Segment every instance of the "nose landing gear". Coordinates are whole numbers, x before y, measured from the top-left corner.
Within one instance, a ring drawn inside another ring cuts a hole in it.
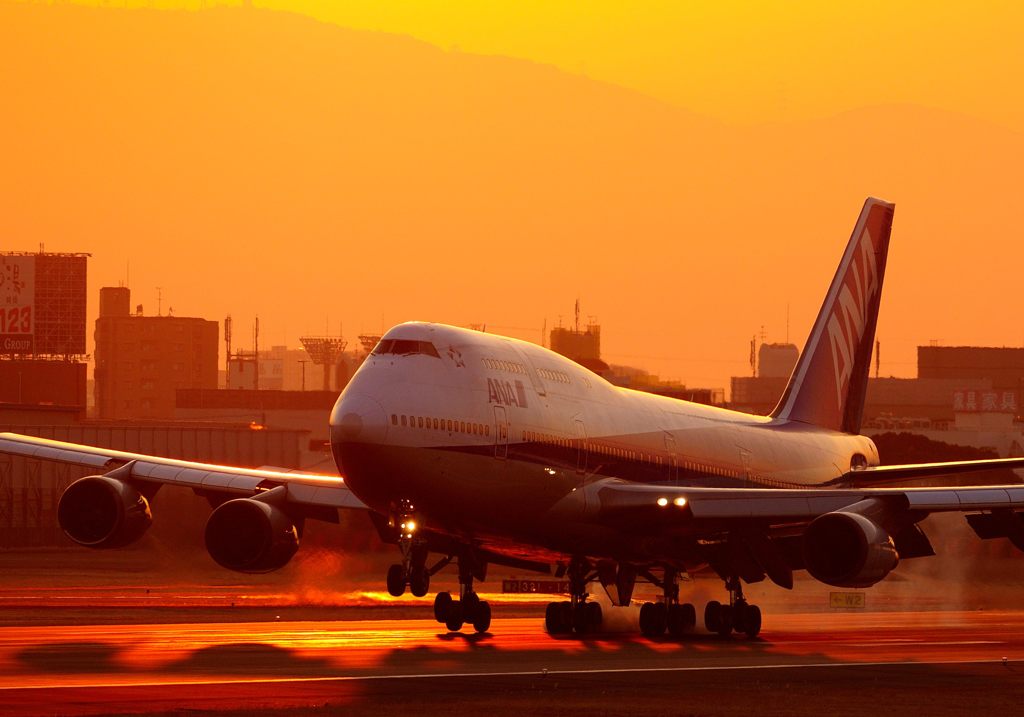
[[[415,537],[418,526],[415,516],[405,512],[402,516],[393,520],[399,531],[398,544],[402,554],[402,563],[391,565],[387,573],[386,582],[388,593],[396,598],[403,595],[407,586],[415,597],[424,597],[429,590],[430,577],[436,569],[427,569],[426,562],[428,551],[424,541]]]

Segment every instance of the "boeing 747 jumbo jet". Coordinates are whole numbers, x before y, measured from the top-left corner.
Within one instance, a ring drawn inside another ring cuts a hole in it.
[[[280,569],[296,554],[306,519],[338,522],[340,510],[367,511],[383,539],[400,547],[401,559],[386,574],[390,594],[427,595],[431,577],[451,563],[458,565],[459,594],[437,593],[434,617],[454,632],[468,622],[480,633],[489,629],[491,610],[472,589],[491,563],[567,578],[570,600],[548,604],[544,621],[550,634],[599,630],[603,610],[588,594],[589,585],[601,584],[614,607],[630,605],[637,580],[649,581],[663,592],[663,600],[641,605],[640,628],[646,636],[682,636],[696,627],[696,608],[679,597],[680,578],[707,569],[722,578],[729,600],[708,602],[703,611],[704,624],[711,633],[758,635],[762,611],[744,599],[743,586],[766,578],[790,590],[796,569],[834,587],[866,588],[885,578],[902,560],[935,554],[919,522],[933,512],[960,511],[980,538],[1007,538],[1024,551],[1024,485],[900,488],[893,484],[975,471],[1024,467],[1024,458],[882,467],[874,442],[859,433],[894,207],[877,199],[867,199],[781,403],[770,416],[749,415],[619,388],[579,365],[539,346],[505,337],[433,323],[404,323],[387,332],[341,394],[330,416],[331,442],[340,477],[226,467],[115,451],[12,434],[0,434],[0,452],[93,467],[98,474],[71,483],[59,501],[58,521],[71,540],[94,549],[115,548],[137,540],[152,523],[149,501],[163,484],[190,487],[214,506],[205,528],[205,544],[214,561],[228,569],[250,574]]]

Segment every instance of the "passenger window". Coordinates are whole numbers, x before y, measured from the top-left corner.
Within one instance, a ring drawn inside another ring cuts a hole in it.
[[[405,414],[401,415],[401,424],[403,427],[407,426],[407,417]]]
[[[422,429],[424,426],[424,421],[423,417],[418,417],[418,427]]]
[[[397,414],[391,414],[391,421],[393,425],[398,425],[398,419]]]

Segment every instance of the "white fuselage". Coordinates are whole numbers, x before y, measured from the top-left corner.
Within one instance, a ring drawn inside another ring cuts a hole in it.
[[[350,488],[373,509],[385,515],[400,501],[413,500],[428,527],[469,539],[516,545],[520,551],[535,541],[557,551],[558,526],[545,527],[545,514],[569,493],[602,478],[689,486],[772,487],[818,487],[840,477],[855,465],[878,465],[878,453],[870,439],[620,388],[567,358],[536,345],[509,338],[439,324],[407,323],[391,329],[349,383],[331,414],[332,440],[339,466]]]

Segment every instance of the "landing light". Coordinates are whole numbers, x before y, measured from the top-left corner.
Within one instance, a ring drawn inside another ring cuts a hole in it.
[[[674,500],[674,504],[679,507],[682,507],[686,505],[686,499],[682,497],[679,497]]]
[[[413,521],[409,521],[406,525],[407,530],[411,533],[415,531],[417,527],[417,524]]]
[[[663,497],[657,500],[657,502],[658,506],[663,507],[667,506],[668,504],[668,499]]]

